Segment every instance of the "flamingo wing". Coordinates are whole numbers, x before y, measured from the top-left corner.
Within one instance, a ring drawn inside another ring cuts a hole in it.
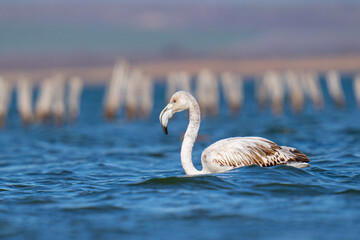
[[[211,145],[203,151],[201,159],[205,170],[211,172],[220,172],[229,170],[229,169],[241,167],[249,165],[258,165],[263,167],[267,167],[295,162],[306,163],[310,162],[309,158],[306,155],[294,148],[278,145],[273,142],[263,138],[255,137],[239,137],[235,138],[230,138],[219,141]],[[308,166],[308,163],[303,165]]]

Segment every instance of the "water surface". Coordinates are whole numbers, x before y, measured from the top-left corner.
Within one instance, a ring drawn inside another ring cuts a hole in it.
[[[13,104],[8,121],[8,126],[0,132],[0,238],[6,239],[222,239],[358,239],[360,232],[360,112],[356,108],[349,82],[344,82],[347,93],[347,107],[337,111],[328,96],[323,111],[315,111],[308,102],[303,114],[294,114],[286,107],[284,116],[274,116],[267,110],[259,110],[253,100],[253,83],[247,83],[245,106],[239,116],[231,117],[223,102],[220,116],[213,118],[204,118],[200,129],[201,139],[195,146],[193,154],[196,167],[200,169],[200,156],[203,149],[214,141],[231,136],[262,136],[283,145],[295,146],[311,158],[311,167],[304,169],[281,166],[266,168],[250,166],[225,173],[194,177],[185,176],[181,166],[179,154],[182,136],[187,124],[186,114],[179,114],[169,122],[169,136],[163,135],[157,116],[164,105],[163,96],[163,86],[157,86],[154,112],[149,120],[125,121],[120,111],[118,120],[111,122],[103,121],[101,113],[103,89],[99,87],[88,88],[84,91],[80,120],[75,123],[57,127],[50,124],[22,127]]]

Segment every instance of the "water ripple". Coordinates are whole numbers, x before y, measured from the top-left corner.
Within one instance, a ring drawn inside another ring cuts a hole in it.
[[[209,175],[210,176],[183,177],[175,177],[155,178],[149,179],[139,183],[131,184],[129,186],[135,186],[152,187],[156,188],[157,187],[165,187],[176,188],[180,187],[192,188],[197,189],[195,188],[208,189],[232,189],[236,186],[218,177]]]
[[[177,117],[168,124],[171,129],[169,136],[164,136],[159,125],[157,113],[161,111],[164,96],[157,91],[154,114],[150,119],[130,122],[123,120],[120,113],[119,121],[105,123],[100,115],[103,90],[95,87],[85,91],[81,118],[78,123],[56,127],[49,125],[29,126],[26,130],[15,124],[0,131],[0,239],[141,239],[145,238],[156,239],[236,239],[240,236],[245,239],[316,239],[320,238],[345,239],[357,239],[359,235],[360,213],[360,134],[359,122],[360,111],[348,108],[342,112],[326,108],[318,113],[307,105],[303,114],[285,114],[281,116],[273,116],[267,111],[258,111],[254,103],[247,98],[241,115],[231,118],[225,113],[215,118],[204,118],[200,129],[201,139],[195,144],[193,155],[195,166],[200,169],[200,158],[202,150],[214,141],[227,137],[253,135],[268,138],[282,145],[293,146],[306,153],[311,158],[311,166],[303,170],[285,166],[268,167],[250,166],[223,173],[191,177],[185,176],[180,161],[181,136],[185,130],[188,119],[185,115]],[[15,105],[11,108],[8,121],[13,123],[18,120]],[[247,89],[255,87],[245,80]]]

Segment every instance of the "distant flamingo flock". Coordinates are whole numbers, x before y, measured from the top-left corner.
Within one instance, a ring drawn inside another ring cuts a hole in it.
[[[16,99],[17,109],[23,123],[27,125],[35,123],[52,122],[59,124],[76,120],[80,113],[81,98],[84,82],[79,76],[63,76],[60,72],[35,84],[26,76],[19,75],[16,81],[8,81],[0,75],[0,127],[5,125],[13,94],[16,90]],[[318,73],[309,71],[276,71],[270,70],[253,77],[255,84],[254,96],[260,108],[271,107],[271,111],[275,116],[284,113],[284,106],[287,102],[292,111],[296,113],[302,112],[307,99],[311,102],[316,110],[324,109],[324,92],[328,94],[337,108],[342,108],[346,104],[344,91],[339,71],[331,70],[324,73],[324,86],[323,88]],[[198,75],[190,74],[184,70],[180,71],[176,70],[170,72],[162,79],[166,79],[165,101],[169,100],[174,93],[181,90],[192,93],[198,101],[203,116],[216,116],[219,111],[220,100],[222,96],[229,108],[229,113],[236,115],[240,112],[246,98],[244,88],[245,78],[235,72],[216,72],[205,68],[199,70]],[[161,79],[155,79],[150,75],[137,68],[122,60],[115,63],[112,75],[105,87],[105,92],[103,100],[103,109],[104,117],[109,120],[118,118],[122,108],[126,119],[147,118],[152,114],[154,97],[154,85]],[[360,107],[360,73],[352,78],[352,87],[358,107]],[[37,92],[36,97],[33,96],[35,88]]]

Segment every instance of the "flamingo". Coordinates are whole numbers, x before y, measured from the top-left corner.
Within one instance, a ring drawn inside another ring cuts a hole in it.
[[[51,115],[51,107],[53,94],[55,90],[52,77],[47,79],[43,80],[40,85],[40,90],[39,94],[37,98],[35,114],[37,122],[41,122],[47,118]]]
[[[17,83],[17,104],[18,110],[21,116],[23,123],[26,125],[30,124],[33,118],[32,97],[33,99],[33,85],[31,81],[26,77],[25,76],[21,76]]]
[[[360,107],[360,74],[356,75],[356,76],[353,82],[353,87],[355,95],[355,96],[357,103],[358,107]]]
[[[169,119],[176,113],[189,109],[189,123],[182,143],[180,156],[183,169],[187,175],[197,175],[224,172],[233,169],[255,164],[264,167],[268,167],[276,165],[289,165],[299,168],[308,167],[310,161],[308,157],[297,149],[290,147],[280,146],[269,140],[259,137],[236,137],[224,139],[214,143],[208,147],[201,154],[202,170],[197,170],[194,166],[192,160],[192,151],[198,132],[200,125],[200,110],[199,105],[194,97],[189,92],[183,91],[178,91],[172,95],[169,103],[162,111],[159,118],[163,131],[167,135],[167,128]]]
[[[332,70],[327,73],[327,77],[326,80],[329,92],[334,101],[336,106],[340,108],[345,106],[345,96],[342,88],[341,81],[339,74],[337,71]]]
[[[230,72],[224,72],[221,76],[221,82],[222,82],[225,99],[230,107],[232,113],[235,114],[237,113],[243,102],[244,95],[243,92],[243,81],[241,77],[242,76],[237,76],[237,75]]]
[[[218,112],[219,97],[218,86],[218,82],[215,74],[208,69],[202,69],[199,73],[198,75],[197,84],[196,94],[199,101],[201,110],[204,115],[210,113],[211,116],[215,116]]]
[[[71,120],[75,120],[77,117],[79,113],[80,105],[81,95],[83,88],[83,80],[79,77],[75,76],[70,79],[68,84],[69,84],[68,104],[70,118]]]
[[[304,95],[301,83],[298,76],[292,71],[287,71],[285,74],[285,81],[286,81],[289,92],[289,96],[291,101],[291,106],[293,110],[293,111],[298,112],[302,111],[304,102]]]
[[[136,68],[130,71],[127,87],[126,98],[126,114],[128,119],[133,119],[139,115],[139,111],[140,101],[141,94],[139,90],[141,89],[143,83],[142,82],[143,74],[141,70],[137,68]]]
[[[125,101],[126,95],[125,95],[128,82],[130,67],[125,60],[120,60],[122,61],[117,61],[113,69],[112,77],[110,81],[107,85],[106,90],[104,101],[104,109],[105,117],[109,120],[114,119],[117,113],[118,109],[122,106],[124,101]]]
[[[11,99],[12,91],[12,85],[9,81],[5,81],[0,75],[0,126],[1,128],[4,124],[5,126],[5,122]]]
[[[167,76],[167,86],[166,97],[166,101],[168,101],[172,95],[173,94],[177,91],[180,90],[184,90],[190,92],[191,92],[191,77],[187,72],[183,71],[171,71]]]
[[[140,108],[141,116],[145,118],[149,117],[153,108],[153,105],[154,85],[152,77],[144,74],[142,78],[141,84],[139,85],[140,89],[139,88],[140,104]]]
[[[270,98],[271,98],[272,104],[272,112],[277,115],[281,114],[283,111],[284,93],[284,89],[281,77],[278,72],[271,71],[269,71],[265,73],[264,77],[264,81],[266,88],[267,93]]]
[[[305,73],[301,73],[300,77],[303,87],[303,89],[306,95],[310,98],[314,105],[316,109],[320,109],[323,108],[324,103],[322,91],[318,75],[316,72],[309,72]]]
[[[52,107],[51,105],[52,114],[55,118],[56,125],[57,124],[61,124],[63,120],[65,111],[64,95],[65,91],[65,87],[64,85],[65,81],[64,76],[60,73],[59,73],[54,76],[53,82],[55,91],[53,91],[52,100]]]

